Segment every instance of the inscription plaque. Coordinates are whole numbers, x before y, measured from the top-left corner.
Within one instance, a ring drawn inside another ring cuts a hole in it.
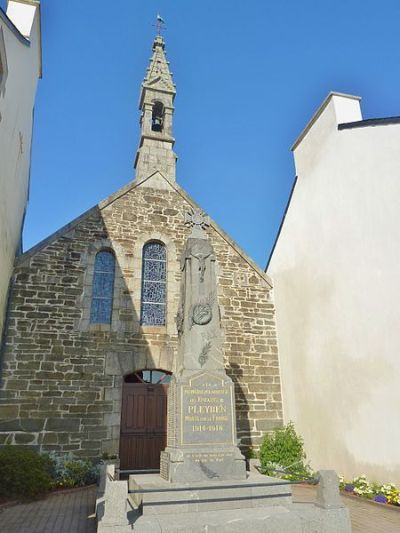
[[[181,420],[182,424],[181,431],[181,445],[197,445],[234,444],[233,403],[233,384],[209,373],[206,373],[190,380],[188,385],[183,385],[181,389],[181,401],[182,411]]]

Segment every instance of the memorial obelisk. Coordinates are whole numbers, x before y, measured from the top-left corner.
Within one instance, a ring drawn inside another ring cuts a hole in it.
[[[245,460],[237,445],[234,390],[234,386],[224,369],[223,339],[217,295],[216,261],[212,245],[205,230],[209,220],[198,209],[187,215],[186,222],[193,227],[182,254],[181,267],[182,275],[180,304],[177,320],[179,339],[177,362],[177,369],[169,386],[168,397],[168,414],[167,447],[161,454],[161,476],[171,482],[199,482],[207,480],[246,480]]]

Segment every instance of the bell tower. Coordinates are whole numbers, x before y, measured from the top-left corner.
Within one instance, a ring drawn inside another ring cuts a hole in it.
[[[165,54],[165,43],[163,37],[158,33],[153,43],[153,53],[141,89],[139,105],[141,112],[140,122],[141,134],[139,146],[136,156],[134,167],[136,171],[135,181],[140,182],[156,172],[159,171],[172,182],[176,182],[176,163],[177,157],[173,150],[175,141],[172,131],[173,113],[174,109],[173,105],[176,90]]]

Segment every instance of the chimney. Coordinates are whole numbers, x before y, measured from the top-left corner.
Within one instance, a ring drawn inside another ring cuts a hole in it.
[[[36,13],[40,8],[40,0],[9,0],[7,6],[6,14],[23,36],[29,39],[30,37]]]

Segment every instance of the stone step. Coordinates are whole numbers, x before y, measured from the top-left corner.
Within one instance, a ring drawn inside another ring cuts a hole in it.
[[[268,533],[349,533],[350,529],[346,525],[346,516],[341,513],[332,517],[325,516],[327,512],[321,509],[317,509],[313,504],[291,504],[286,506],[277,505],[260,508],[229,509],[216,511],[203,511],[178,514],[144,515],[139,517],[133,524],[133,528],[136,533]]]
[[[129,491],[143,491],[130,494],[131,499],[142,511],[143,515],[159,515],[239,509],[248,509],[288,504],[292,503],[292,496],[291,485],[283,481],[251,472],[246,480],[242,481],[209,482],[190,484],[169,483],[156,474],[148,474],[130,475],[129,480]],[[276,486],[264,486],[268,483],[281,483]]]

